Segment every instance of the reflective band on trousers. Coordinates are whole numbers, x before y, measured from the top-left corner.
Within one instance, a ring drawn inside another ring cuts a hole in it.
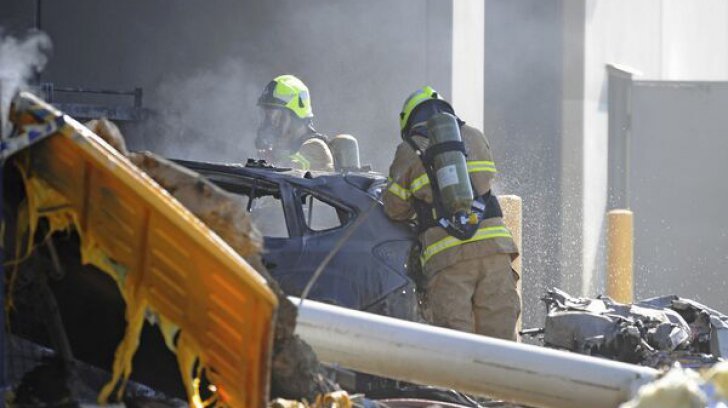
[[[422,266],[435,255],[447,249],[463,244],[501,237],[506,238],[512,238],[511,232],[504,226],[482,227],[476,232],[474,236],[466,240],[460,240],[451,236],[446,237],[428,246],[423,252],[421,258]]]
[[[300,165],[302,170],[309,170],[310,168],[310,163],[302,154],[297,152],[297,153],[290,155],[289,157],[292,162],[297,163]]]
[[[494,162],[490,161],[467,161],[468,172],[469,174],[480,172],[489,172],[493,173],[497,172]],[[410,187],[411,193],[414,193],[423,187],[430,183],[429,178],[426,173],[419,176],[413,180]]]

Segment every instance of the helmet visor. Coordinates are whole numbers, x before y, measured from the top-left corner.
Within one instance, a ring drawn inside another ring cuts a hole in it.
[[[255,143],[258,150],[269,150],[267,151],[279,150],[286,145],[287,135],[291,132],[292,120],[291,121],[292,114],[284,108],[262,107],[259,112],[260,116],[260,122],[257,131],[257,135]]]
[[[260,110],[259,114],[260,122],[260,127],[281,128],[286,121],[286,117],[287,113],[284,109],[279,108],[267,107],[263,106]]]

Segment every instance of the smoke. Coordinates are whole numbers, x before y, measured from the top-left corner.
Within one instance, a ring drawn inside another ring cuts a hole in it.
[[[243,162],[249,157],[254,157],[254,138],[258,120],[256,102],[261,86],[250,79],[251,68],[239,59],[229,59],[209,69],[201,70],[185,76],[175,75],[159,84],[150,97],[151,105],[155,107],[157,114],[149,120],[143,131],[144,137],[144,147],[170,157],[197,160]]]
[[[333,0],[310,0],[302,7],[301,1],[224,0],[211,7],[203,7],[199,1],[177,1],[174,8],[161,1],[131,0],[126,2],[103,1],[85,1],[82,7],[69,7],[66,2],[54,1],[43,2],[44,23],[53,36],[56,52],[46,79],[60,86],[123,90],[140,87],[144,91],[143,106],[162,113],[148,120],[154,124],[120,123],[131,149],[150,149],[169,156],[202,160],[243,160],[253,153],[252,134],[258,122],[256,100],[266,83],[278,75],[286,73],[299,76],[310,89],[317,130],[331,136],[341,133],[353,134],[358,139],[363,163],[383,171],[387,170],[399,140],[398,115],[402,102],[414,89],[429,83],[447,97],[450,93],[450,1],[372,0],[365,2],[344,2]],[[16,26],[32,23],[21,16],[11,18]]]
[[[33,31],[21,38],[5,35],[4,29],[0,26],[0,125],[4,126],[0,130],[0,135],[6,134],[6,125],[10,103],[13,97],[18,91],[28,88],[28,80],[43,69],[48,61],[48,55],[51,49],[51,40],[44,32]]]

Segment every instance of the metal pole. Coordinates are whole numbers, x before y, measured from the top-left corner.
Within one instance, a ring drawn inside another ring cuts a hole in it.
[[[322,361],[339,364],[344,367],[376,375],[412,382],[456,389],[463,392],[493,397],[538,407],[582,407],[613,408],[630,399],[638,387],[656,378],[658,372],[653,369],[592,357],[450,330],[347,309],[308,300],[299,307],[296,333],[312,346]],[[294,304],[300,304],[299,299],[291,298]]]
[[[5,258],[4,253],[7,230],[6,220],[4,218],[4,169],[5,161],[0,157],[0,240],[0,279],[0,305],[5,306],[5,275],[4,266]],[[6,333],[5,314],[4,307],[0,314],[0,392],[4,395],[7,387],[6,374]],[[9,131],[6,127],[6,123],[9,119],[3,105],[3,99],[2,79],[0,79],[0,143],[4,144],[5,138],[5,132]],[[5,403],[5,398],[0,398],[0,407],[4,407]]]
[[[0,238],[3,242],[0,242],[0,305],[5,305],[5,273],[3,265],[5,261],[4,251],[4,247],[6,239],[6,221],[4,217],[4,160],[0,160],[0,218]],[[7,387],[6,374],[6,354],[7,350],[6,343],[6,333],[5,314],[4,309],[0,314],[0,391],[4,394]],[[4,397],[0,401],[0,407],[4,407]],[[0,141],[3,139],[0,136]]]

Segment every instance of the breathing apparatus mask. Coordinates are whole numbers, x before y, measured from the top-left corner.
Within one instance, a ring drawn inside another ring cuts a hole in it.
[[[257,132],[255,143],[260,158],[273,162],[293,152],[288,152],[291,140],[296,131],[296,125],[295,121],[287,110],[281,108],[271,107],[262,107],[260,110],[260,123]]]

